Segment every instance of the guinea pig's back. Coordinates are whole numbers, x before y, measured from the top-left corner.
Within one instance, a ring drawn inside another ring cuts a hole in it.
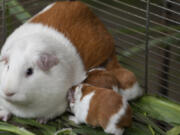
[[[89,110],[87,118],[87,123],[92,124],[94,126],[101,126],[105,129],[108,125],[110,118],[120,110],[120,108],[122,108],[124,107],[123,100],[122,96],[111,90],[102,88],[94,87],[92,86],[95,91],[95,93],[91,100],[89,108]]]
[[[87,77],[84,81],[84,83],[87,83],[92,85],[95,86],[103,88],[112,89],[117,92],[118,92],[118,90],[120,86],[119,82],[118,81],[114,75],[110,72],[104,69],[95,69],[93,70],[89,72],[88,71]]]
[[[64,34],[74,45],[81,57],[87,70],[91,68],[92,67],[96,67],[104,62],[114,51],[114,46],[113,39],[106,29],[102,23],[92,12],[86,5],[81,2],[77,1],[73,2],[69,2],[65,1],[67,2],[57,2],[49,8],[43,12],[41,12],[29,21],[31,22],[29,23],[41,23],[48,26],[53,28]]]

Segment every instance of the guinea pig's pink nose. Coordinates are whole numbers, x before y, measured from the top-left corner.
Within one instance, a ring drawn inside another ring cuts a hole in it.
[[[9,97],[15,95],[15,93],[13,92],[5,92],[5,95]]]

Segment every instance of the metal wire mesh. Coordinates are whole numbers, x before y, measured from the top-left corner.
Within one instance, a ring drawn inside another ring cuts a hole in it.
[[[90,7],[93,11],[104,23],[109,31],[114,37],[116,48],[120,63],[135,73],[140,83],[145,88],[148,93],[155,93],[172,99],[178,102],[180,101],[180,90],[179,92],[180,84],[180,45],[180,1],[176,0],[164,0],[160,1],[150,0],[138,0],[134,1],[120,0],[113,0],[109,1],[99,0],[81,0],[85,3]],[[1,8],[0,9],[0,42],[2,46],[4,41],[4,40],[13,30],[39,11],[48,4],[54,2],[51,0],[2,0],[0,3]]]

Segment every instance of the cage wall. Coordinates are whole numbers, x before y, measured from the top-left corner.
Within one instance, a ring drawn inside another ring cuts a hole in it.
[[[148,93],[157,94],[170,98],[178,102],[180,101],[180,90],[179,92],[180,84],[180,15],[180,1],[176,0],[137,0],[133,1],[121,0],[110,0],[106,1],[102,0],[82,0],[82,2],[86,3],[93,11],[104,23],[109,31],[113,36],[115,41],[116,49],[119,60],[122,65],[135,73],[142,87],[146,88]],[[1,0],[0,3],[1,8],[0,9],[0,42],[2,46],[6,37],[17,27],[23,23],[50,3],[54,2],[56,0]]]

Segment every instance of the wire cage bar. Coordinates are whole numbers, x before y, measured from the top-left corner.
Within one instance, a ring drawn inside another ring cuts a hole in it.
[[[137,1],[115,0],[108,1],[100,0],[80,0],[89,6],[92,10],[103,22],[106,26],[109,32],[113,35],[115,42],[116,50],[119,60],[122,65],[135,73],[139,81],[144,88],[147,93],[154,93],[171,99],[179,103],[180,90],[179,92],[180,84],[179,86],[180,78],[180,45],[180,1],[176,0],[164,0],[160,1],[148,0],[135,0]],[[17,27],[23,23],[39,11],[43,9],[47,5],[57,0],[1,0],[0,3],[1,6],[0,11],[0,45],[2,46],[4,42],[6,37]]]
[[[2,39],[1,37],[1,42],[0,43],[3,44],[5,40],[6,36],[6,25],[5,12],[6,8],[5,7],[5,0],[3,0],[2,3],[1,7],[2,17],[2,31],[1,35]]]
[[[147,0],[146,15],[146,38],[145,47],[146,45],[145,50],[145,93],[148,93],[148,71],[149,57],[149,31],[150,17],[150,8],[149,10],[150,6],[150,0]]]

